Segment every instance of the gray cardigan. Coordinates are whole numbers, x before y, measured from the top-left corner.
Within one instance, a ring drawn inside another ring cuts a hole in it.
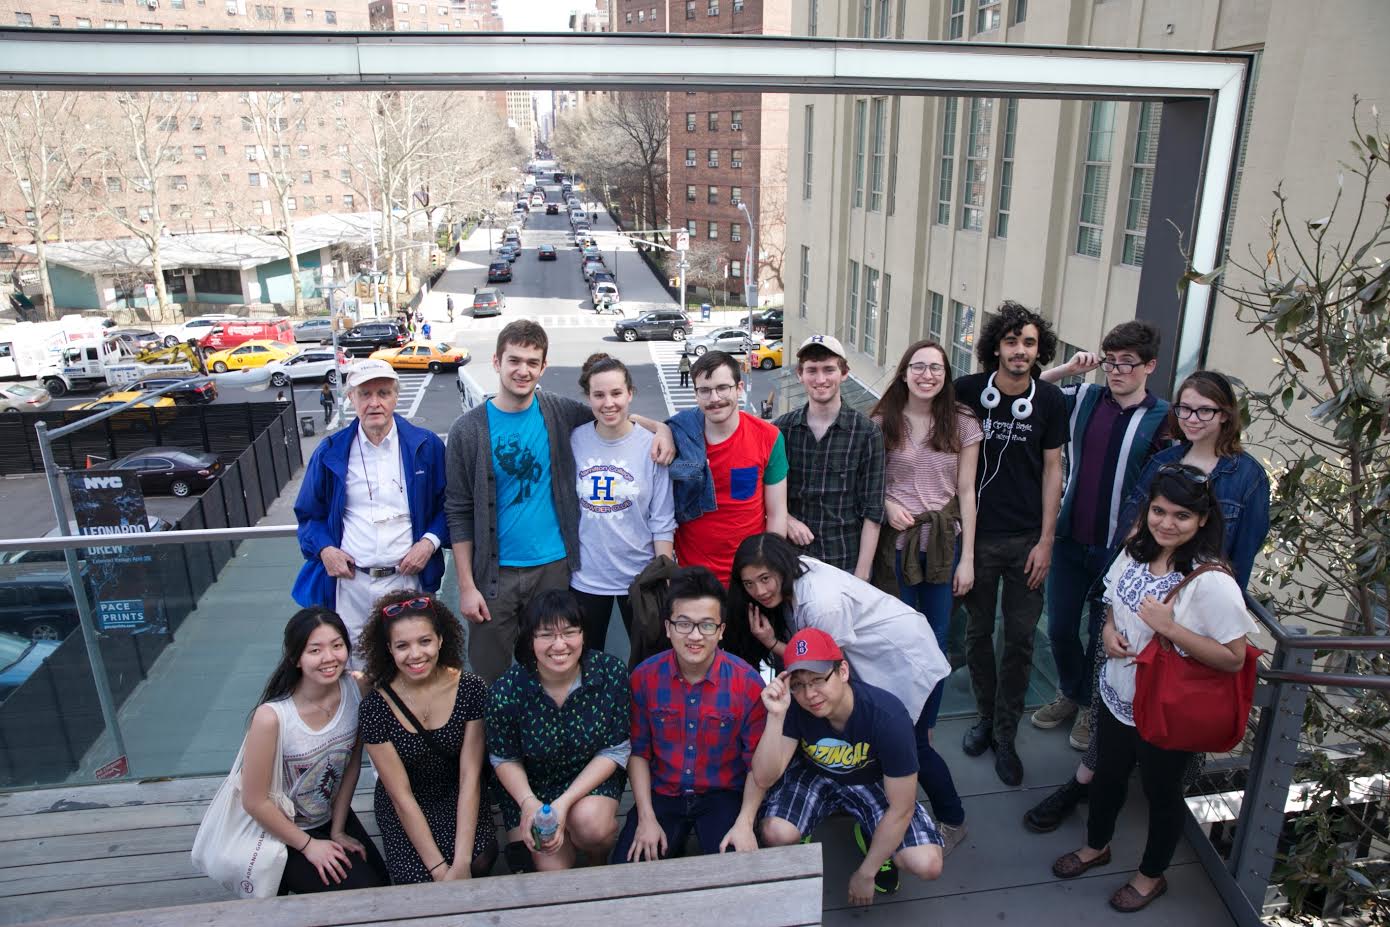
[[[497,531],[497,494],[486,402],[461,415],[450,428],[447,443],[447,487],[444,508],[453,542],[468,541],[473,542],[472,573],[475,584],[488,601],[497,596],[500,571]],[[570,437],[571,430],[594,419],[590,407],[575,400],[538,390],[534,395],[546,427],[550,452],[550,490],[571,573],[580,567],[578,537],[579,510]]]

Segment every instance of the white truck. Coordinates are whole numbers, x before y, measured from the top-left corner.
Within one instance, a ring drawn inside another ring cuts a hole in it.
[[[124,386],[149,374],[174,370],[191,370],[192,366],[186,362],[152,364],[139,362],[123,350],[120,342],[113,339],[103,339],[95,341],[71,345],[62,350],[60,363],[45,368],[39,376],[42,384],[52,396],[59,397],[73,390]]]
[[[63,350],[74,345],[100,342],[105,335],[101,320],[77,315],[68,315],[55,322],[23,322],[0,327],[0,379],[11,379],[39,377],[48,368],[60,362]]]

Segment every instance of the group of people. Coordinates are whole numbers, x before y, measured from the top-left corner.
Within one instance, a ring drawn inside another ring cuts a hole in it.
[[[697,406],[660,423],[631,413],[632,377],[619,359],[597,353],[580,372],[581,402],[539,387],[550,345],[541,325],[520,319],[500,331],[493,358],[499,392],[455,421],[447,442],[395,415],[396,373],[382,361],[359,361],[345,382],[357,419],[315,449],[296,506],[304,564],[293,593],[303,607],[286,628],[284,655],[253,718],[246,751],[246,808],[291,849],[283,890],[465,878],[490,871],[500,848],[513,872],[680,855],[692,839],[706,853],[800,842],[834,811],[850,815],[862,860],[848,886],[854,904],[897,889],[900,868],[929,880],[967,833],[965,807],[933,738],[947,676],[953,606],[966,604],[964,656],[980,719],[963,736],[967,757],[991,752],[1000,781],[1018,786],[1025,772],[1015,745],[1045,593],[1059,695],[1031,717],[1040,729],[1063,726],[1084,757],[1074,779],[1025,815],[1030,830],[1052,830],[1089,795],[1087,842],[1052,867],[1064,879],[1104,864],[1130,771],[1138,763],[1151,814],[1141,869],[1110,899],[1117,910],[1138,910],[1166,891],[1163,875],[1178,841],[1183,782],[1200,758],[1147,744],[1133,726],[1134,656],[1157,634],[1214,669],[1239,670],[1250,625],[1241,596],[1267,528],[1268,478],[1241,446],[1238,400],[1224,376],[1199,371],[1181,384],[1172,407],[1145,388],[1159,350],[1156,330],[1141,321],[1118,325],[1099,346],[1048,370],[1058,340],[1040,314],[1007,301],[987,322],[976,346],[982,372],[955,377],[947,350],[930,339],[908,346],[879,404],[866,416],[841,401],[848,354],[833,336],[808,337],[795,356],[807,403],[771,422],[740,410],[744,382],[736,359],[712,350],[690,365]],[[349,809],[364,744],[377,772],[376,807],[386,858],[378,857]],[[266,794],[278,735],[295,808],[292,820]],[[458,577],[458,619],[438,599],[448,545]],[[604,650],[615,609],[632,643],[628,665]],[[1054,385],[1101,366],[1106,384]],[[620,822],[618,801],[629,786],[634,807]],[[1217,563],[1177,591],[1184,575]]]

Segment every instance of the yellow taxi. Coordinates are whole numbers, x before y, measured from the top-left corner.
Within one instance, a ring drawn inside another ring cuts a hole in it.
[[[779,340],[766,344],[759,344],[750,354],[750,366],[766,370],[770,370],[782,366],[783,362],[783,341]]]
[[[433,373],[441,372],[446,369],[457,368],[468,363],[470,359],[470,352],[464,348],[451,346],[443,342],[412,341],[400,347],[379,349],[370,355],[371,359],[383,360],[397,370],[427,370]]]
[[[210,371],[221,373],[231,370],[256,368],[261,367],[273,361],[284,361],[298,353],[298,347],[271,340],[256,339],[247,341],[235,347],[211,353],[205,358]]]
[[[152,430],[152,421],[157,420],[161,425],[171,423],[177,416],[175,400],[168,396],[160,396],[139,402],[134,406],[109,418],[107,422],[112,430]],[[101,412],[138,398],[142,393],[138,391],[111,391],[92,401],[73,406],[72,410]]]
[[[138,398],[143,393],[135,391],[114,391],[104,394],[93,401],[73,406],[72,410],[103,410],[114,407]],[[147,408],[163,408],[175,406],[175,402],[170,396],[160,396],[155,398],[140,402],[132,408],[138,409]]]

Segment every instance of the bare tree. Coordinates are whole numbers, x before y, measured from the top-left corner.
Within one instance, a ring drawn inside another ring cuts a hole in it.
[[[551,149],[561,161],[583,175],[588,182],[590,191],[610,205],[619,204],[629,209],[644,228],[662,228],[667,220],[667,143],[670,132],[665,93],[637,92],[617,94],[600,104],[566,114],[559,120],[552,136]]]
[[[0,92],[0,167],[13,181],[25,206],[24,225],[34,244],[45,311],[50,318],[56,318],[46,248],[49,239],[63,240],[66,234],[64,215],[70,207],[67,197],[73,187],[74,177],[93,156],[88,128],[75,112],[79,100],[76,94],[58,91],[27,90]]]

